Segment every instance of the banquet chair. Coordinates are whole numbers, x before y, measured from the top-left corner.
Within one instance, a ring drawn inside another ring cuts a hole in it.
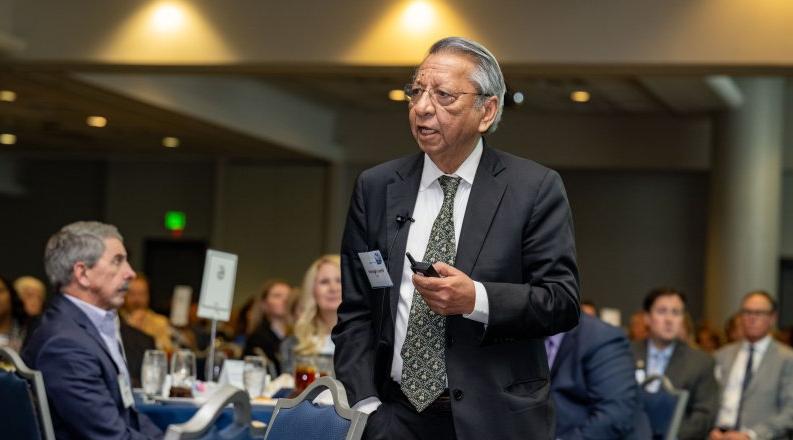
[[[262,439],[264,435],[264,425],[259,422],[252,421],[251,414],[251,406],[248,393],[230,385],[225,385],[217,390],[201,407],[191,419],[184,423],[170,425],[167,429],[164,440],[241,440]],[[233,423],[222,429],[217,429],[215,422],[228,404],[233,404],[234,410]]]
[[[0,403],[0,438],[16,438],[54,440],[55,438],[50,412],[41,372],[29,369],[15,351],[7,347],[0,347]]]
[[[641,391],[644,410],[649,419],[653,440],[676,440],[689,396],[688,391],[675,388],[667,377],[662,375],[651,375],[644,380],[641,385]],[[657,392],[648,392],[647,387],[655,381],[660,381],[661,385]]]
[[[350,408],[343,385],[338,381],[327,375],[316,380],[298,396],[292,399],[279,399],[267,428],[265,439],[270,440],[308,439],[315,440],[359,440],[362,436],[368,415]],[[333,405],[326,405],[311,403],[325,389],[329,390],[333,401]]]

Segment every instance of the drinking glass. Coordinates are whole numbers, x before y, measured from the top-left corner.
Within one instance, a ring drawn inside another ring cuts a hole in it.
[[[295,385],[294,396],[301,392],[318,377],[318,370],[315,356],[296,356],[295,361]]]
[[[189,350],[178,350],[173,355],[171,363],[171,384],[170,397],[192,397],[192,387],[196,380],[196,359],[194,353]]]
[[[219,382],[220,376],[222,370],[223,364],[227,358],[226,353],[220,350],[216,350],[214,353],[214,362],[212,362],[212,372],[210,369],[209,355],[207,355],[206,365],[205,370],[205,376],[207,381],[212,382]]]
[[[244,359],[243,382],[245,388],[251,399],[261,396],[265,386],[266,386],[267,366],[267,362],[266,358],[259,356],[245,356]]]
[[[141,382],[145,395],[150,398],[156,396],[160,396],[161,394],[167,372],[167,360],[165,352],[158,350],[145,350],[141,371]]]

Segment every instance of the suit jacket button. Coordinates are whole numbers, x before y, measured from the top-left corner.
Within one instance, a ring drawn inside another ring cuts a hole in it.
[[[463,399],[464,395],[463,391],[459,389],[455,389],[453,392],[453,396],[455,400],[459,401]]]

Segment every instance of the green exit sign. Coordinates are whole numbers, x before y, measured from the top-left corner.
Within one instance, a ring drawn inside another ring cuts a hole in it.
[[[165,214],[164,224],[166,229],[170,231],[184,231],[186,224],[186,213],[179,211],[167,211]]]

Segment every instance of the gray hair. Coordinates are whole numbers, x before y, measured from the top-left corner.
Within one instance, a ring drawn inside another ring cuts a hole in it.
[[[101,257],[105,250],[104,239],[115,238],[123,242],[123,238],[115,226],[94,221],[79,221],[65,226],[51,237],[46,244],[44,259],[45,270],[50,281],[56,291],[69,284],[73,276],[73,267],[78,262],[83,262],[89,267],[93,267]]]
[[[486,48],[478,42],[460,37],[448,37],[435,42],[428,51],[430,55],[443,52],[450,52],[470,56],[475,62],[475,69],[471,76],[471,80],[482,95],[477,97],[477,105],[482,106],[488,97],[495,96],[498,100],[497,112],[493,123],[486,133],[494,133],[502,117],[506,87],[503,75],[495,56]]]

